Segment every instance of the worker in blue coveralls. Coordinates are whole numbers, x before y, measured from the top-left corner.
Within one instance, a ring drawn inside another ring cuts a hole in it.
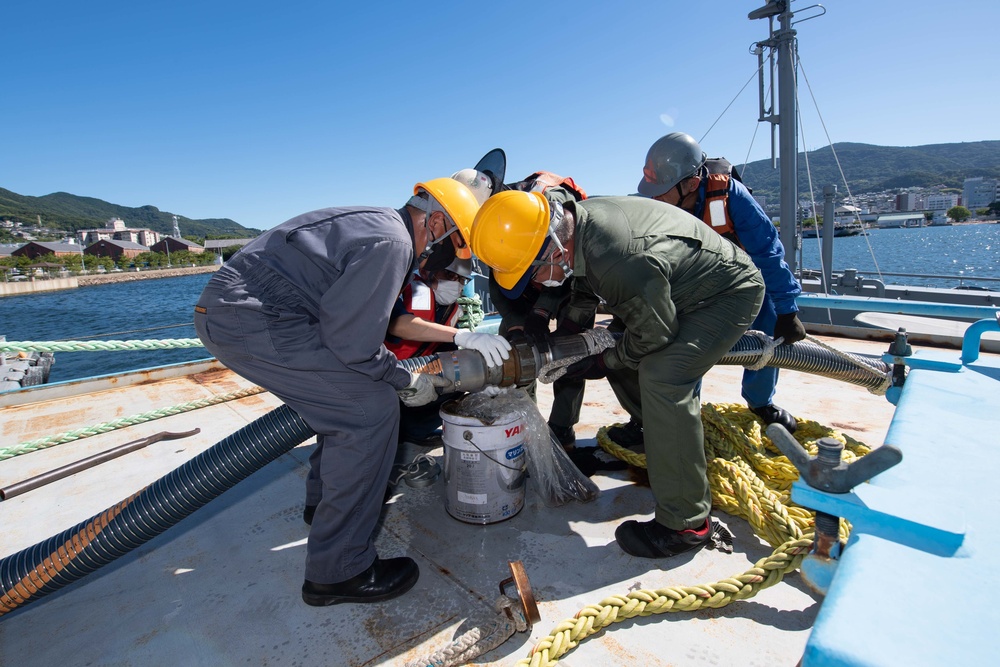
[[[807,333],[798,317],[795,299],[801,292],[801,286],[784,260],[784,252],[777,230],[726,159],[709,159],[695,140],[685,133],[675,132],[659,138],[648,150],[637,193],[680,208],[692,214],[717,232],[743,249],[761,271],[766,287],[764,303],[750,328],[766,333],[786,346],[801,340]],[[766,424],[779,423],[792,433],[798,424],[791,414],[773,403],[779,368],[768,366],[758,370],[744,370],[742,395],[751,411]],[[609,430],[609,436],[627,447],[641,440],[641,426],[632,420],[627,426]]]
[[[195,308],[194,327],[207,350],[235,372],[273,393],[292,409],[317,433],[317,445],[310,457],[303,519],[310,523],[302,598],[308,605],[321,606],[345,602],[372,602],[400,596],[417,583],[418,565],[409,557],[379,559],[374,545],[375,531],[397,446],[400,398],[407,406],[431,403],[448,380],[437,376],[408,372],[383,344],[394,302],[418,266],[430,271],[446,268],[456,257],[471,258],[465,238],[480,204],[468,187],[450,178],[440,178],[416,184],[413,197],[402,208],[362,207],[327,208],[300,215],[260,235],[231,258],[209,281]]]

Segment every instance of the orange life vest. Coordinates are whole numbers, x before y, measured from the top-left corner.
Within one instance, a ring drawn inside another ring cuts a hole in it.
[[[708,174],[701,178],[705,188],[704,206],[701,219],[715,231],[732,242],[742,247],[731,218],[728,207],[728,197],[731,179],[732,165],[725,158],[708,159],[705,164]]]
[[[403,289],[402,296],[406,310],[417,317],[430,322],[435,322],[436,305],[433,290],[421,280],[415,278]],[[394,342],[387,339],[384,345],[400,360],[432,354],[443,343],[405,340]],[[442,320],[436,323],[454,327],[462,312],[460,306],[452,304],[446,311]]]
[[[557,174],[546,171],[537,171],[517,184],[517,189],[528,191],[535,191],[544,193],[549,187],[562,187],[572,192],[575,197],[578,201],[583,200],[587,198],[585,191],[579,186],[574,181],[571,177],[563,177]]]

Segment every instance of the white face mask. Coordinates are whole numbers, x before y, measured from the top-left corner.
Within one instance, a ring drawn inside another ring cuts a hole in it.
[[[548,288],[559,287],[564,283],[566,278],[565,277],[561,280],[556,280],[548,279],[550,280],[541,281],[541,285]]]
[[[433,290],[435,297],[436,304],[441,305],[450,305],[456,302],[462,291],[463,287],[458,281],[450,280],[437,281]]]

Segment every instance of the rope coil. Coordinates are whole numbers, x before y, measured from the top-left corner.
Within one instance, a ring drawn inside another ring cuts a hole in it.
[[[708,474],[714,508],[747,520],[756,534],[775,549],[770,555],[757,561],[748,571],[715,582],[693,586],[674,586],[653,590],[644,589],[606,598],[597,604],[584,607],[573,617],[562,622],[535,644],[528,656],[516,662],[518,667],[553,667],[562,656],[588,637],[615,623],[639,616],[722,607],[752,597],[759,591],[779,583],[785,575],[797,569],[813,546],[815,513],[790,501],[791,484],[798,478],[798,472],[762,433],[761,422],[744,407],[736,404],[706,404],[702,406]],[[816,441],[824,437],[834,437],[845,444],[844,459],[850,461],[868,453],[870,449],[862,443],[815,422],[799,419],[795,437],[814,456],[817,451]],[[645,455],[617,445],[608,436],[608,427],[601,427],[596,438],[602,449],[634,466],[645,468]],[[845,541],[850,529],[846,521],[840,520],[840,538]]]

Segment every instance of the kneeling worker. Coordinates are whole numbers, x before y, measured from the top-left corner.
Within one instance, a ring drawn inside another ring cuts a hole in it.
[[[463,313],[462,308],[457,302],[465,285],[473,279],[472,260],[456,258],[447,268],[434,272],[421,271],[407,286],[396,303],[388,329],[385,345],[399,360],[423,356],[460,347],[480,351],[489,366],[499,366],[509,357],[510,343],[502,336],[455,328]],[[440,409],[441,404],[459,395],[453,393],[442,395],[432,402],[419,406],[401,406],[399,442],[407,441],[425,447],[442,446]]]
[[[616,382],[628,383],[642,406],[625,405],[644,426],[648,472],[655,503],[655,519],[642,523],[630,520],[617,527],[616,538],[623,551],[637,557],[660,558],[704,547],[711,540],[710,500],[698,390],[702,376],[728,352],[750,325],[760,309],[764,293],[762,277],[748,256],[688,213],[660,202],[634,197],[605,197],[554,205],[539,193],[514,191],[495,194],[479,210],[469,236],[474,254],[493,269],[498,285],[516,294],[529,283],[557,286],[573,275],[572,295],[563,316],[583,327],[593,315],[601,297],[608,312],[624,322],[625,332],[617,346],[569,366],[569,378],[598,379],[613,374]]]

